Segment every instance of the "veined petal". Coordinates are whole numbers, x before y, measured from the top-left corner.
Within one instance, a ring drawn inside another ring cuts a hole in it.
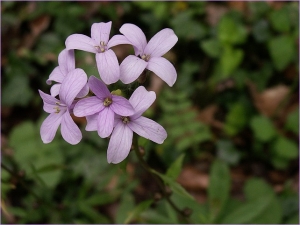
[[[89,86],[92,92],[100,99],[104,101],[105,98],[110,97],[111,97],[111,93],[109,91],[107,87],[104,83],[94,76],[90,76],[88,83]]]
[[[167,133],[163,127],[159,124],[154,121],[142,116],[134,120],[132,120],[128,123],[127,124],[133,131],[139,135],[152,141],[156,143],[161,144],[163,143],[167,136]]]
[[[98,127],[98,113],[88,116],[86,116],[87,124],[85,129],[87,130],[85,131],[97,131]]]
[[[136,47],[135,50],[135,54],[138,55],[142,55],[147,44],[147,41],[145,35],[141,29],[137,26],[133,24],[125,23],[127,24],[121,25],[123,26],[119,29],[122,34],[132,43],[132,45]]]
[[[51,83],[51,81],[55,81],[61,83],[65,77],[66,74],[63,74],[60,67],[58,66],[54,68],[54,69],[49,76],[49,77],[46,82],[49,86]]]
[[[99,45],[102,40],[106,45],[108,43],[111,27],[112,23],[111,21],[106,23],[102,22],[98,23],[94,23],[91,28],[91,38]]]
[[[101,138],[105,138],[109,136],[111,133],[113,129],[114,121],[114,113],[109,107],[105,107],[100,113],[99,111],[98,118],[98,134]]]
[[[148,63],[145,61],[135,56],[131,55],[128,55],[123,61],[120,66],[120,79],[124,84],[128,84],[134,81],[139,77],[146,67]]]
[[[134,109],[130,103],[127,99],[121,96],[113,95],[112,96],[112,105],[111,103],[110,108],[117,114],[123,116],[129,116],[134,114]]]
[[[61,85],[59,82],[58,84],[54,84],[51,88],[50,90],[51,96],[55,97],[56,96],[60,93],[59,92]]]
[[[44,102],[45,103],[55,106],[59,101],[60,100],[58,100],[52,96],[45,93],[39,90],[38,90],[40,95]]]
[[[99,43],[97,43],[91,38],[85,35],[79,34],[72,34],[66,39],[65,43],[66,47],[68,50],[72,49],[76,49],[94,53],[97,53],[97,51],[95,47],[99,45]]]
[[[62,120],[62,116],[65,112],[66,111],[62,111],[58,113],[51,113],[43,122],[40,129],[40,133],[43,143],[50,143],[54,138],[57,130]]]
[[[74,50],[72,49],[70,50],[66,49],[65,49],[59,54],[58,59],[58,63],[62,73],[65,75],[72,70],[76,69],[75,68],[75,59]]]
[[[109,84],[110,84],[114,83],[118,81],[120,77],[120,68],[117,57],[116,56],[114,52],[110,49],[102,53],[97,53],[96,56],[96,60],[97,66],[100,76],[104,83]]]
[[[107,157],[108,163],[112,163],[116,164],[119,163],[125,159],[128,155],[130,151],[132,144],[133,133],[131,129],[123,123],[120,120],[119,122],[114,129],[109,142],[107,153]]]
[[[123,44],[128,44],[132,45],[132,43],[123,35],[114,35],[109,41],[107,45],[108,48],[112,48],[111,47]]]
[[[155,92],[151,91],[147,91],[144,86],[139,86],[132,94],[129,100],[129,101],[135,110],[135,114],[133,115],[134,119],[135,117],[139,117],[152,105],[156,98],[156,96]]]
[[[160,31],[152,37],[145,48],[144,53],[144,54],[151,55],[151,57],[159,57],[163,55],[167,52],[175,45],[178,40],[178,38],[175,34],[173,30],[168,28],[166,28]]]
[[[82,138],[82,135],[80,130],[71,117],[69,112],[68,111],[63,114],[61,124],[61,133],[64,140],[73,145],[75,145],[79,143]]]
[[[62,100],[69,108],[77,95],[86,84],[87,82],[87,76],[85,72],[81,69],[77,68],[78,69],[73,70],[67,74],[61,85],[60,91],[59,92],[60,100]]]
[[[43,105],[43,110],[48,113],[53,113],[57,111],[57,110],[54,105],[46,103],[45,101]]]
[[[105,106],[103,105],[103,101],[98,98],[99,97],[93,96],[91,97],[85,98],[78,101],[75,106],[73,110],[74,115],[78,117],[89,116],[87,115],[92,115],[101,111]]]
[[[88,84],[85,84],[85,85],[77,95],[76,97],[78,98],[82,98],[86,96],[89,92],[89,88]]]
[[[177,78],[177,73],[173,65],[166,59],[162,57],[156,57],[154,58],[150,58],[149,63],[148,61],[147,69],[151,70],[153,72],[169,85],[171,88],[175,82]]]

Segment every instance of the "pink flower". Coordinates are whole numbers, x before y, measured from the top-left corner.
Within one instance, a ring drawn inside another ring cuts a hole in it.
[[[147,44],[146,38],[144,34],[140,28],[133,24],[125,24],[120,28],[120,32],[130,41],[133,46],[135,51],[135,55],[130,55],[124,59],[120,66],[120,79],[123,83],[127,84],[132,82],[138,78],[145,69],[147,69],[153,72],[163,80],[170,86],[173,86],[177,78],[177,74],[175,69],[173,65],[166,59],[161,56],[168,52],[176,43],[178,41],[178,37],[175,34],[172,29],[166,28],[160,31],[150,39],[150,40]],[[139,54],[141,58],[137,57]]]
[[[68,74],[64,79],[62,83],[59,92],[60,101],[52,96],[45,93],[39,90],[40,95],[43,100],[44,104],[43,109],[50,114],[43,122],[40,129],[40,133],[43,143],[50,143],[53,139],[60,124],[61,126],[61,133],[64,139],[69,143],[73,145],[79,143],[82,138],[81,131],[72,119],[70,115],[72,108],[73,102],[75,98],[87,82],[87,76],[82,69],[75,69],[68,73]]]
[[[152,91],[147,91],[142,85],[136,89],[132,95],[129,100],[135,111],[134,115],[128,116],[122,116],[116,115],[115,122],[115,126],[110,139],[107,152],[107,159],[109,163],[118,163],[124,160],[128,155],[130,151],[132,143],[133,133],[134,132],[141,136],[159,144],[163,143],[167,136],[165,129],[160,125],[152,120],[145,117],[141,116],[150,106],[154,101],[156,97],[155,93]],[[91,125],[94,122],[90,121]]]
[[[132,115],[135,112],[128,100],[121,96],[111,94],[105,84],[92,75],[89,79],[88,83],[91,90],[96,96],[85,98],[78,101],[74,108],[74,114],[80,117],[87,116],[88,126],[87,124],[86,130],[90,131],[94,130],[98,130],[98,135],[103,138],[108,137],[111,133],[113,129],[114,121],[115,114],[126,116]],[[89,125],[89,120],[93,120],[93,124]]]
[[[105,23],[101,22],[102,23],[94,23],[91,28],[91,38],[85,35],[79,34],[73,34],[69,36],[66,40],[65,44],[67,49],[77,49],[89,52],[95,53],[97,66],[100,76],[104,83],[109,84],[114,83],[118,81],[120,76],[120,69],[119,65],[118,60],[115,54],[110,48],[117,45],[122,44],[130,44],[128,40],[121,35],[116,35],[111,39],[109,41],[109,36],[111,28],[112,22]]]

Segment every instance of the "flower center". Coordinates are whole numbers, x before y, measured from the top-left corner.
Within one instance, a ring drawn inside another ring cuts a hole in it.
[[[66,105],[59,102],[54,103],[58,106],[53,107],[55,108],[52,108],[56,110],[55,112],[56,114],[60,113],[61,109],[60,106],[63,107],[63,110],[65,106],[66,108]]]
[[[149,61],[150,57],[150,55],[147,55],[145,54],[140,57],[147,62]]]
[[[110,98],[106,98],[103,103],[103,105],[107,107],[112,104],[112,99]]]
[[[101,51],[102,53],[106,51],[107,47],[107,45],[103,42],[105,41],[100,41],[100,45],[99,46],[95,46],[96,50],[100,53]]]
[[[123,123],[126,124],[130,122],[130,119],[127,117],[121,117]]]

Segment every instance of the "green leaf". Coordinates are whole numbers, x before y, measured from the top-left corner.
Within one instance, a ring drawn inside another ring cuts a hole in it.
[[[253,131],[256,138],[261,141],[264,142],[270,141],[276,134],[275,128],[272,123],[267,117],[261,116],[256,116],[252,118],[250,122],[250,125]]]
[[[136,218],[144,211],[148,208],[150,207],[150,206],[153,202],[153,200],[147,200],[142,202],[134,208],[129,214],[127,218],[125,219],[124,224],[129,224],[132,220]]]
[[[130,193],[126,192],[125,192],[122,197],[118,208],[117,211],[116,215],[115,220],[114,222],[118,224],[122,224],[130,214],[131,212],[134,208],[134,201],[133,197]]]
[[[92,220],[93,223],[96,223],[101,224],[99,223],[108,224],[110,223],[110,220],[105,216],[90,206],[83,203],[82,203],[78,205],[79,210],[87,217]]]
[[[296,109],[296,110],[289,114],[287,120],[285,124],[285,128],[288,130],[289,130],[295,133],[295,134],[299,134],[299,108]]]
[[[183,160],[185,156],[184,154],[181,154],[171,165],[168,169],[166,173],[167,176],[174,180],[176,180],[176,179],[179,175],[181,171],[182,167]]]
[[[282,36],[272,38],[268,44],[269,53],[270,53],[273,62],[276,69],[276,70],[281,71],[285,69],[294,59],[295,61],[295,51],[296,47],[294,42],[292,38],[291,37],[286,35],[282,35]]]
[[[248,111],[246,107],[244,105],[239,102],[237,103],[236,103],[231,107],[229,112],[226,116],[226,122],[224,127],[224,131],[230,136],[234,136],[244,128],[248,121]]]
[[[282,136],[280,136],[274,143],[274,151],[278,156],[283,158],[286,159],[293,159],[297,158],[298,154],[298,145],[294,142]]]
[[[223,162],[219,160],[215,160],[215,161],[212,165],[210,172],[210,177],[208,191],[208,201],[212,218],[212,222],[214,222],[217,218],[221,211],[224,207],[229,196],[230,186],[230,172],[228,166]]]
[[[200,45],[204,52],[208,55],[213,58],[218,58],[221,52],[221,47],[219,41],[216,39],[207,39],[209,40],[205,40],[201,42],[200,41]]]
[[[276,31],[281,32],[289,32],[291,27],[291,23],[288,10],[286,7],[283,7],[277,10],[272,11],[270,15],[270,21],[272,26]]]
[[[232,47],[228,45],[226,46],[225,46],[221,55],[220,61],[222,70],[223,78],[227,78],[228,76],[234,72],[234,70],[238,68],[242,61],[244,56],[244,52],[243,51],[239,49],[235,49]]]
[[[259,43],[266,41],[270,38],[271,34],[269,29],[269,25],[267,21],[265,20],[259,20],[253,27],[253,35],[257,42],[261,42]]]
[[[221,140],[217,141],[217,154],[219,158],[232,165],[236,165],[239,161],[242,155],[238,150],[234,147],[232,142],[228,140]]]

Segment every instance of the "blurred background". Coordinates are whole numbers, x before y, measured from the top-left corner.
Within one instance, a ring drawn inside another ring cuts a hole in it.
[[[43,104],[37,89],[49,93],[51,87],[46,84],[47,77],[57,65],[58,54],[64,49],[66,37],[77,32],[89,36],[92,23],[112,21],[111,37],[118,33],[123,23],[134,23],[143,30],[148,40],[160,30],[167,27],[173,29],[179,39],[176,45],[164,56],[174,64],[178,74],[177,83],[171,88],[151,73],[143,84],[149,90],[155,90],[157,97],[155,103],[144,115],[160,123],[168,131],[168,137],[161,146],[140,137],[139,144],[145,148],[145,158],[149,165],[164,174],[176,161],[180,163],[177,181],[186,191],[172,187],[172,199],[180,208],[189,207],[191,214],[189,218],[192,223],[298,223],[299,175],[299,94],[299,2],[187,2],[183,1],[167,2],[79,2],[1,2],[1,155],[1,223],[181,223],[176,214],[164,199],[158,200],[157,195],[158,187],[140,165],[135,155],[131,153],[123,163],[116,165],[107,164],[106,157],[108,140],[99,138],[96,132],[88,132],[84,130],[86,122],[84,118],[74,118],[83,132],[83,140],[76,146],[69,145],[61,137],[59,131],[51,144],[43,144],[39,134],[40,125],[47,115],[42,108]],[[76,67],[83,68],[88,75],[98,75],[94,54],[76,50]],[[128,55],[134,53],[131,46],[124,45],[113,48],[121,62]],[[117,83],[110,86],[110,90],[120,88],[125,95],[135,89],[139,84],[124,85]],[[157,199],[148,207],[140,203],[150,199]]]

